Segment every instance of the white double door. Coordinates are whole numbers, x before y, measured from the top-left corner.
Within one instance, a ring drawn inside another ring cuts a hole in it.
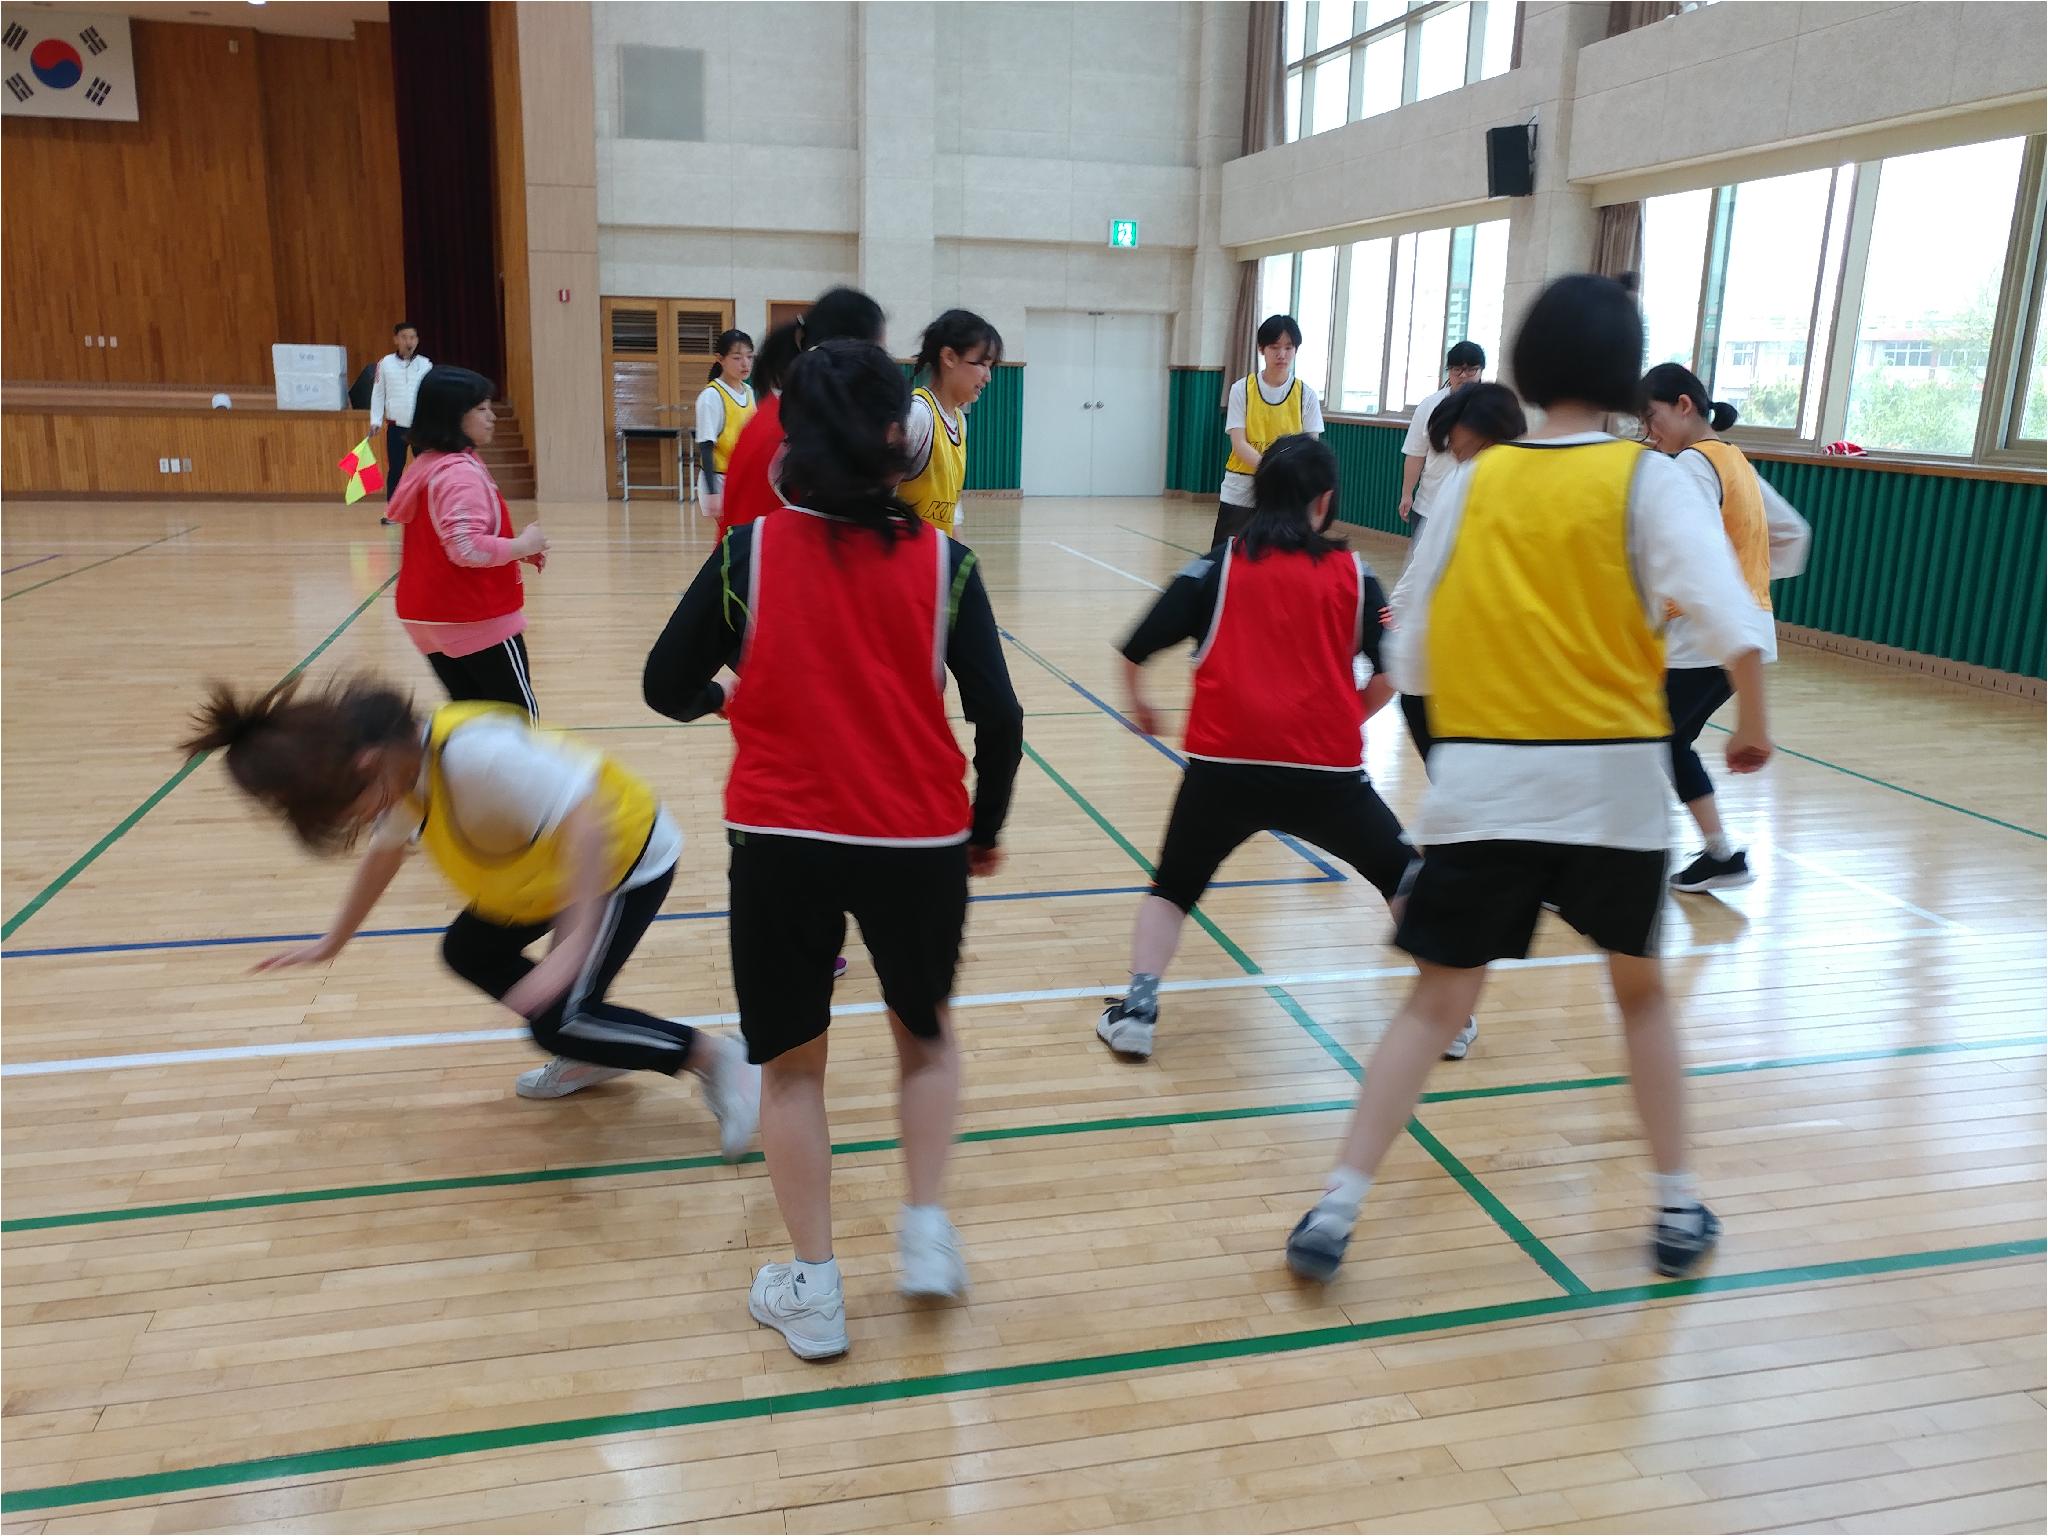
[[[1034,310],[1027,312],[1029,354],[1024,372],[1022,491],[1029,496],[1159,496],[1164,488],[1168,390],[1166,318],[1155,314]]]

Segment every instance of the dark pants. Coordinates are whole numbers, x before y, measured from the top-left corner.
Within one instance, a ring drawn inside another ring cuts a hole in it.
[[[1428,720],[1426,697],[1402,694],[1398,696],[1399,706],[1415,746],[1424,762],[1426,773],[1433,741]]]
[[[1219,500],[1219,509],[1211,541],[1212,549],[1241,533],[1256,509],[1250,506],[1236,506]]]
[[[522,633],[490,648],[459,657],[431,652],[426,659],[454,701],[496,701],[518,707],[537,719],[537,705],[531,688],[526,645]]]
[[[681,1070],[690,1054],[694,1033],[690,1027],[603,999],[661,907],[673,879],[673,870],[631,891],[615,890],[606,902],[592,955],[566,993],[527,1021],[537,1045],[555,1054],[596,1065],[671,1074]],[[494,998],[502,999],[535,965],[523,952],[556,927],[559,920],[510,926],[492,922],[469,910],[458,916],[444,934],[441,955],[451,971]]]
[[[1413,856],[1396,815],[1383,803],[1362,771],[1325,772],[1311,769],[1190,760],[1170,815],[1152,892],[1186,912],[1200,901],[1224,860],[1242,844],[1263,831],[1281,832],[1300,839],[1347,863],[1391,901]]]
[[[1667,671],[1665,684],[1673,731],[1670,740],[1671,775],[1680,801],[1689,805],[1714,793],[1712,781],[1693,745],[1711,716],[1732,697],[1733,688],[1726,672],[1718,666]]]
[[[387,503],[395,497],[407,460],[409,428],[390,421],[386,426],[385,457]]]

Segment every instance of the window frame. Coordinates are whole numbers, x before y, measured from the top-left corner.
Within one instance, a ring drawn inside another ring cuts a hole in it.
[[[2031,356],[2048,312],[2048,134],[2026,137],[1997,294],[1975,433],[1969,451],[1955,454],[1866,447],[1871,460],[1905,463],[2042,468],[2048,439],[2022,437]],[[1860,342],[1857,334],[1883,170],[1888,157],[1833,167],[1804,345],[1798,410],[1793,427],[1759,427],[1740,421],[1730,434],[1735,441],[1771,450],[1813,450],[1844,437]],[[1726,287],[1728,244],[1742,183],[1714,185],[1703,249],[1691,365],[1712,392]],[[1838,211],[1847,209],[1839,249],[1831,249]],[[1900,365],[1938,367],[1930,339],[1927,362]]]
[[[1291,120],[1283,122],[1283,142],[1290,143],[1319,135],[1307,127],[1315,121],[1315,75],[1319,66],[1349,54],[1348,95],[1342,127],[1418,101],[1422,25],[1461,6],[1469,7],[1463,87],[1475,84],[1484,77],[1484,43],[1490,6],[1519,4],[1521,0],[1409,0],[1408,9],[1374,26],[1352,32],[1344,39],[1310,51],[1307,44],[1316,35],[1323,3],[1351,4],[1351,0],[1297,0],[1302,5],[1304,53],[1297,59],[1282,59],[1283,119],[1288,117],[1287,92],[1297,93]],[[1399,35],[1404,38],[1404,66],[1400,101],[1369,113],[1364,110],[1365,58],[1368,47]],[[1509,73],[1518,65],[1511,50]],[[1283,29],[1283,56],[1287,36]]]

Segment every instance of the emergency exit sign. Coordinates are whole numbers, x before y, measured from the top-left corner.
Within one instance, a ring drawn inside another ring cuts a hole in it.
[[[1108,243],[1112,247],[1118,248],[1135,249],[1139,247],[1139,224],[1137,219],[1118,219],[1110,221]]]

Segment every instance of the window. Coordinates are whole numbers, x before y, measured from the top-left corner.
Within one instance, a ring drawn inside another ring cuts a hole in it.
[[[1324,395],[1330,409],[1352,415],[1406,412],[1442,384],[1444,354],[1451,343],[1470,338],[1487,350],[1490,369],[1497,365],[1505,307],[1507,220],[1432,230],[1267,258],[1259,273],[1263,312],[1273,312],[1272,298],[1291,292],[1304,339],[1297,365],[1300,376]]]
[[[2024,150],[2023,141],[2011,139],[1889,159],[1879,169],[1874,215],[1855,331],[1859,340],[1882,339],[1881,358],[1873,365],[1860,345],[1849,385],[1846,436],[1866,448],[1941,455],[1967,455],[1977,440],[1993,329]]]
[[[1351,245],[1348,252],[1348,299],[1344,322],[1344,373],[1335,406],[1344,413],[1377,414],[1381,411],[1393,240],[1384,238]]]
[[[1299,261],[1299,295],[1295,312],[1303,337],[1296,362],[1296,374],[1321,396],[1328,394],[1330,355],[1337,259],[1335,246],[1302,252]]]
[[[1259,275],[1258,314],[1253,318],[1255,326],[1272,314],[1292,313],[1294,308],[1293,285],[1294,256],[1290,253],[1266,257],[1260,264]]]
[[[1518,5],[1512,0],[1289,0],[1285,6],[1285,137],[1290,142],[1508,72],[1512,62]]]
[[[1871,451],[1940,456],[2020,455],[2038,447],[2048,420],[2048,383],[2043,377],[2044,166],[2048,140],[1992,141],[1646,200],[1642,297],[1650,362],[1683,361],[1696,369],[1715,395],[1738,406],[1742,428],[1775,431],[1816,445],[1844,437]]]

